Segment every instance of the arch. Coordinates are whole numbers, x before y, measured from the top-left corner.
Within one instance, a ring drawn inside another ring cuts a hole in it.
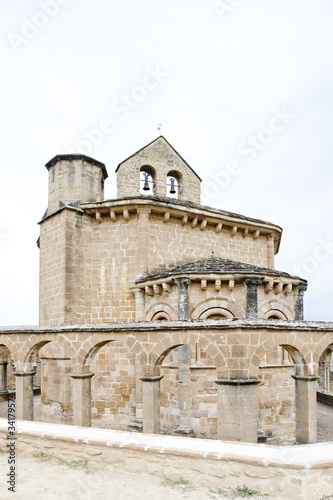
[[[174,349],[182,345],[188,344],[194,347],[197,345],[204,350],[211,358],[216,368],[219,378],[229,378],[229,369],[223,354],[217,345],[213,341],[209,340],[201,334],[187,332],[182,333],[177,333],[173,334],[167,333],[159,341],[154,347],[152,351],[149,353],[150,363],[153,367],[153,375],[159,375],[161,366],[166,356]]]
[[[264,316],[265,319],[273,319],[282,320],[286,320],[288,319],[285,314],[281,311],[276,309],[271,309],[267,311]]]
[[[214,307],[204,311],[199,317],[198,319],[219,319],[216,317],[227,318],[234,318],[234,316],[229,310],[222,308],[218,307]],[[214,318],[212,317],[215,316]]]
[[[155,191],[156,176],[156,172],[155,170],[152,166],[148,165],[143,165],[140,169],[140,184],[139,188],[140,194],[151,195],[153,195]]]
[[[164,302],[157,302],[159,303],[155,304],[149,308],[146,314],[146,317],[147,321],[152,321],[157,320],[160,318],[157,316],[163,317],[163,314],[168,321],[175,320],[176,320],[177,316],[175,311],[168,303]]]
[[[209,316],[209,311],[213,309],[219,309],[222,316],[229,318],[241,318],[245,317],[245,311],[234,301],[226,297],[215,297],[211,298],[208,298],[195,305],[190,312],[190,319],[205,319]]]
[[[260,307],[258,313],[259,318],[269,319],[270,316],[278,316],[278,319],[291,320],[293,319],[294,313],[293,308],[285,302],[277,299],[273,299],[265,302]]]
[[[182,191],[182,187],[183,177],[181,173],[176,170],[172,170],[167,173],[166,192],[166,196],[178,199]],[[176,192],[172,193],[172,191],[173,190]]]
[[[307,345],[299,338],[291,334],[270,334],[256,349],[250,361],[250,377],[258,377],[259,369],[260,364],[265,362],[265,355],[275,347],[280,346],[288,352],[292,358],[295,366],[295,373],[298,375],[313,375],[315,370],[311,361],[312,356]]]
[[[327,359],[328,353],[325,352],[328,351],[332,349],[333,343],[333,333],[328,333],[320,340],[316,346],[315,350],[313,354],[313,362],[318,364],[320,359],[324,354]]]

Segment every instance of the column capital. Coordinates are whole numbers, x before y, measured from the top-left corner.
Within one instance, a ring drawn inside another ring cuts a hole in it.
[[[186,277],[176,277],[178,278],[173,278],[173,280],[178,288],[187,287],[190,283],[190,278]]]
[[[0,365],[7,365],[8,363],[8,361],[0,361]]]
[[[226,385],[239,386],[252,385],[256,385],[260,384],[261,380],[259,379],[218,379],[214,381],[217,385]]]
[[[311,376],[295,375],[291,375],[292,378],[296,380],[311,382],[320,380],[320,377],[318,376]]]
[[[155,382],[159,381],[164,377],[162,376],[143,376],[138,378],[144,382]]]
[[[138,208],[137,210],[137,214],[138,218],[144,218],[149,219],[151,214],[151,209],[142,208]]]
[[[296,286],[298,287],[299,294],[304,294],[305,291],[307,291],[307,287],[308,287],[307,283],[300,283]]]
[[[36,370],[32,370],[34,371],[24,372],[14,372],[13,374],[17,377],[23,377],[34,376],[36,374]]]
[[[78,374],[70,374],[71,378],[76,379],[84,379],[91,378],[96,374],[88,372],[90,373]]]
[[[145,292],[145,289],[143,288],[136,288],[133,290],[136,297],[140,297],[144,296]]]
[[[253,276],[255,277],[247,278],[244,280],[247,286],[249,287],[254,286],[258,286],[262,284],[264,280],[264,278],[263,277],[259,277]]]

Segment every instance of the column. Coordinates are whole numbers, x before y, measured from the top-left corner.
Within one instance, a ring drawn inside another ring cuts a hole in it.
[[[144,376],[139,379],[143,382],[143,432],[151,434],[158,434],[160,431],[160,381],[164,376]]]
[[[317,411],[316,390],[319,377],[315,376],[303,376],[293,375],[295,382],[296,410],[296,441],[307,444],[316,442],[317,426]]]
[[[74,425],[78,426],[87,427],[91,427],[91,378],[95,375],[92,373],[87,373],[83,374],[72,374],[71,377],[73,380],[73,415]]]
[[[181,277],[183,278],[175,278],[174,280],[178,289],[178,320],[189,320],[189,292],[188,287],[190,282],[190,278]]]
[[[36,361],[36,371],[35,386],[37,387],[41,387],[41,360],[39,357]]]
[[[135,405],[136,403],[135,410],[135,417],[130,427],[138,431],[142,431],[143,427],[143,396],[142,394],[143,390],[142,388],[143,384],[140,378],[142,375],[142,366],[138,359],[136,355],[135,362]]]
[[[145,290],[143,289],[136,289],[134,290],[135,296],[135,320],[138,321],[144,321],[145,319]]]
[[[148,272],[149,268],[149,220],[151,211],[146,209],[138,209],[137,213],[138,219],[138,269],[137,267],[138,274],[142,274]]]
[[[329,361],[325,361],[323,364],[324,372],[324,390],[326,391],[330,391],[330,363]]]
[[[247,286],[246,303],[246,319],[254,319],[258,318],[258,286],[262,284],[264,278],[254,277],[255,278],[246,279],[245,282]]]
[[[26,420],[33,421],[33,377],[36,373],[36,371],[31,371],[29,372],[15,372],[14,374],[16,378],[16,418],[20,420]]]
[[[218,385],[218,403],[217,407],[218,413],[218,439],[225,441],[236,441],[257,443],[257,436],[259,420],[259,403],[258,405],[259,396],[258,385],[261,381],[257,379],[243,379],[233,380],[219,379],[214,382]]]
[[[7,368],[8,362],[6,361],[0,361],[0,393],[6,393],[7,391]]]
[[[273,269],[274,269],[274,257],[275,253],[274,244],[274,236],[272,233],[267,235],[267,267]]]
[[[179,377],[178,384],[178,394],[180,413],[179,425],[177,429],[173,434],[177,435],[194,436],[191,424],[192,397],[191,394],[191,373],[190,369],[191,359],[191,345],[183,345],[178,348]]]
[[[307,285],[305,284],[299,284],[298,287],[298,294],[296,295],[295,302],[295,320],[302,321],[304,318],[304,294],[307,289]]]

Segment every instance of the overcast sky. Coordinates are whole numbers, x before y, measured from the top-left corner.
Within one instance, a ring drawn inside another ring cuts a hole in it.
[[[85,153],[105,163],[109,174],[106,184],[106,198],[115,197],[115,169],[118,163],[162,133],[202,178],[202,200],[204,204],[273,222],[284,228],[280,250],[276,258],[276,268],[306,277],[310,281],[305,303],[305,319],[332,320],[333,272],[332,176],[333,84],[333,4],[332,0],[106,0],[0,0],[1,53],[0,108],[1,157],[0,278],[0,324],[38,324],[38,222],[46,209],[48,173],[43,165],[55,155],[76,152]]]

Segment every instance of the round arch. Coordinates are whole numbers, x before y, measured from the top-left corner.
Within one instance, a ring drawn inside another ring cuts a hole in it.
[[[153,370],[153,374],[157,376],[160,374],[160,368],[166,356],[174,349],[187,344],[193,347],[197,346],[203,349],[211,358],[216,368],[217,372],[219,378],[229,378],[229,369],[223,354],[219,348],[214,342],[209,340],[201,335],[192,333],[184,333],[182,334],[178,333],[173,335],[169,333],[159,340],[159,341],[154,347],[149,356]]]
[[[260,364],[265,362],[265,355],[274,348],[279,346],[286,350],[291,356],[295,366],[295,375],[312,375],[314,370],[313,366],[305,360],[311,361],[311,354],[306,344],[299,339],[288,335],[278,335],[271,335],[257,347],[250,361],[250,377],[258,377],[259,369]]]
[[[147,312],[147,318],[146,316],[147,321],[152,321],[161,319],[163,317],[169,321],[178,319],[175,310],[168,304],[164,302],[160,302],[158,303],[153,305]]]
[[[259,318],[268,319],[272,316],[278,317],[278,319],[287,320],[293,320],[293,310],[286,302],[274,299],[266,302],[259,307],[258,316]]]
[[[245,318],[245,312],[236,302],[231,300],[226,297],[215,297],[206,299],[197,304],[191,309],[190,314],[191,319],[206,319],[210,315],[209,312],[213,309],[220,310],[221,315],[230,318]]]

